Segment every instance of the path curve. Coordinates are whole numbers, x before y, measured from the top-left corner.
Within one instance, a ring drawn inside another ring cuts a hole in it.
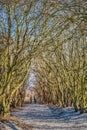
[[[30,104],[22,108],[22,110],[15,112],[13,112],[13,115],[21,119],[26,123],[33,127],[33,130],[87,130],[87,113],[82,114],[78,113],[75,112],[73,108],[58,109],[53,107],[47,106],[49,105],[39,104]]]

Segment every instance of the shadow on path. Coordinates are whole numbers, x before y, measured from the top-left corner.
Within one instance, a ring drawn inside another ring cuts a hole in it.
[[[19,112],[15,112],[12,114],[19,118],[24,120],[24,121],[32,126],[34,130],[87,130],[87,113],[82,114],[75,112],[73,108],[57,109],[59,108],[52,107],[48,105],[42,104],[29,104],[29,105],[25,107]]]
[[[0,129],[1,130],[6,130],[4,129],[8,130],[6,129],[11,130],[18,130],[18,128],[16,128],[16,126],[12,123],[8,121],[3,120],[5,121],[0,121],[1,122]]]

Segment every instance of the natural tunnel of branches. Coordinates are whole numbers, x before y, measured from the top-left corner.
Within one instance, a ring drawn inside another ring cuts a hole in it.
[[[23,104],[24,100],[25,91],[28,84],[27,82],[29,78],[31,67],[35,77],[34,84],[37,98],[38,102],[51,103],[60,107],[65,107],[70,106],[74,107],[76,111],[80,111],[83,112],[87,110],[87,1],[85,0],[62,0],[64,1],[56,0],[47,0],[49,1],[41,0],[23,0],[25,1],[18,0],[14,1],[16,2],[10,0],[4,1],[1,0],[0,3],[0,109],[3,109],[3,116],[8,116],[12,107],[15,107]]]

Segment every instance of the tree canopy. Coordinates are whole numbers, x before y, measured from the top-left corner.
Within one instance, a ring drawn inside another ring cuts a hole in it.
[[[26,0],[20,1],[22,0],[10,1],[12,0],[3,1],[1,0],[0,3],[0,101],[3,107],[4,112],[4,116],[8,116],[12,103],[13,105],[13,101],[15,105],[22,104],[23,100],[22,98],[25,93],[26,84],[29,77],[30,70],[33,63],[34,69],[33,73],[35,73],[36,78],[35,82],[37,94],[38,99],[45,102],[57,104],[62,107],[69,106],[74,106],[77,112],[79,110],[82,112],[87,109],[87,96],[86,98],[87,90],[87,32],[87,0],[66,0],[62,1],[58,0],[50,0],[46,1],[42,0]]]

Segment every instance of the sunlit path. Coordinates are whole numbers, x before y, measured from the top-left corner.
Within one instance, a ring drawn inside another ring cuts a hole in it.
[[[82,114],[78,113],[76,113],[72,108],[58,109],[53,107],[47,106],[49,105],[37,104],[30,104],[28,105],[21,110],[17,112],[12,113],[17,117],[21,119],[28,124],[30,124],[33,128],[35,130],[87,130],[87,113]]]

